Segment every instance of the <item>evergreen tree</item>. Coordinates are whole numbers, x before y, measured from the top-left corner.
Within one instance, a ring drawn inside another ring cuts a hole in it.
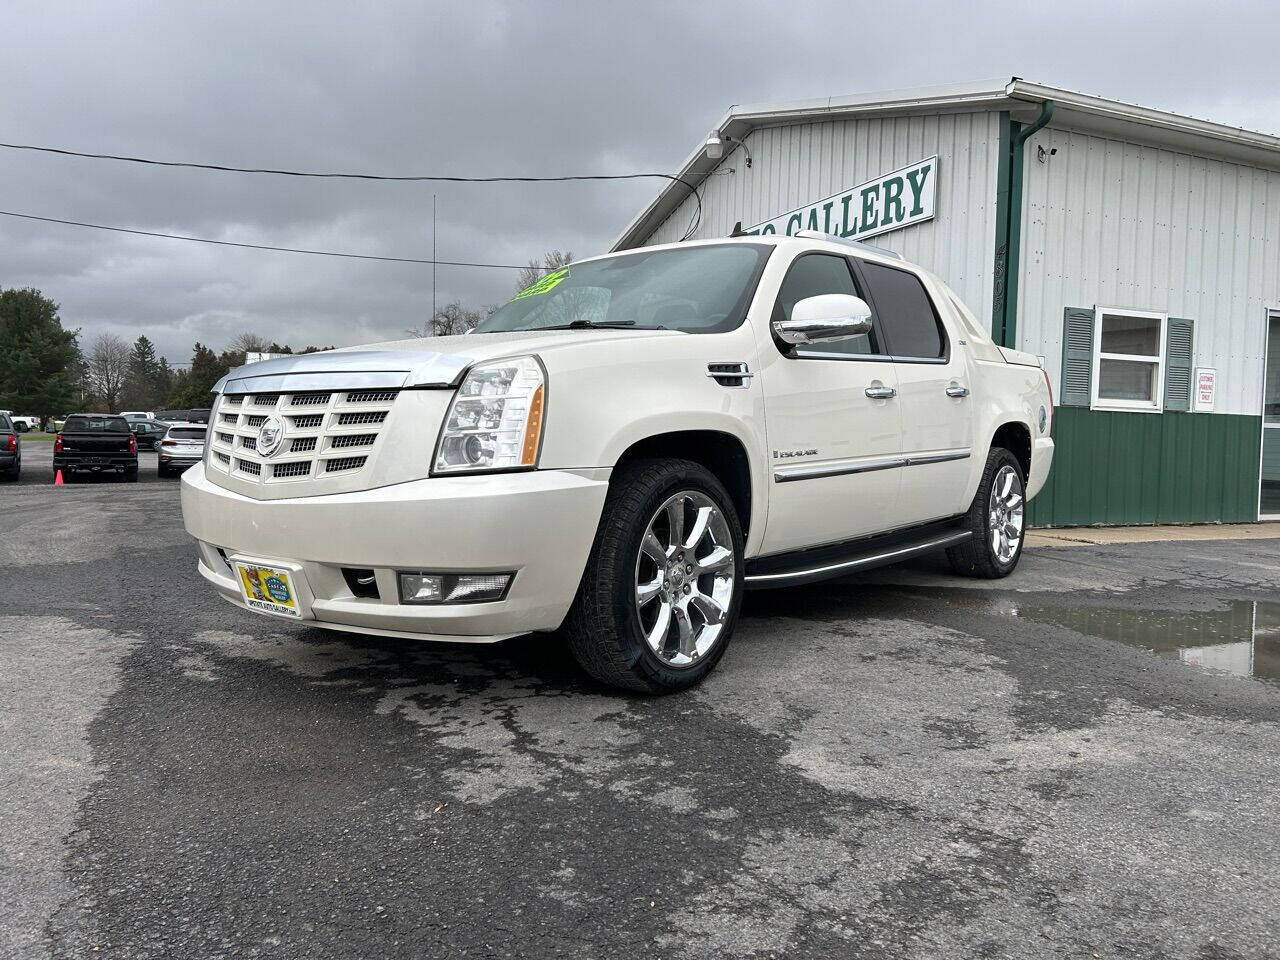
[[[77,332],[64,330],[58,312],[58,305],[34,289],[7,289],[0,292],[0,406],[22,414],[35,414],[43,420],[68,413],[77,395],[71,373],[78,358]]]
[[[137,337],[128,359],[126,375],[122,393],[121,406],[128,409],[151,410],[162,404],[167,394],[167,363],[157,356],[152,342],[145,335]]]
[[[219,357],[208,347],[198,342],[194,346],[191,368],[174,378],[174,385],[170,392],[167,406],[171,408],[207,408],[211,402],[210,392],[213,385],[230,370],[232,355],[228,352]]]

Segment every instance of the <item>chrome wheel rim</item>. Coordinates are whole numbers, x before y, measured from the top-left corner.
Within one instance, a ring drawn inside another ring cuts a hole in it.
[[[640,629],[650,650],[668,666],[688,669],[706,657],[725,630],[736,584],[736,564],[732,536],[722,510],[706,495],[698,491],[682,491],[668,498],[653,515],[645,529],[635,565],[635,607]]]
[[[1022,483],[1014,466],[1006,464],[999,469],[992,484],[989,505],[989,537],[992,550],[997,560],[1002,564],[1009,564],[1016,556],[1022,540],[1024,525],[1024,501]]]

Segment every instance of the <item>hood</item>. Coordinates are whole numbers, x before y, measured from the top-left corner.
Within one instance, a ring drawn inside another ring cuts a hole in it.
[[[682,336],[679,331],[610,329],[594,330],[520,331],[401,340],[279,358],[238,367],[215,384],[212,393],[276,392],[286,389],[295,390],[320,390],[333,387],[360,388],[455,387],[466,370],[477,362],[511,356],[567,349],[581,343],[608,340]]]

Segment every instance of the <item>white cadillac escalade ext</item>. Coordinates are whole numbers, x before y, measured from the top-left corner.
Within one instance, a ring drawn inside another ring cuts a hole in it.
[[[944,548],[958,573],[999,578],[1012,572],[1022,551],[1025,503],[1044,485],[1052,460],[1050,387],[1035,358],[997,345],[942,281],[886,250],[806,232],[794,237],[751,237],[650,247],[575,263],[527,288],[466,336],[396,342],[272,360],[239,368],[218,383],[203,462],[185,473],[180,487],[186,528],[199,543],[199,571],[227,600],[252,610],[333,629],[415,639],[490,642],[532,632],[562,630],[583,668],[606,684],[649,693],[685,688],[706,676],[726,650],[746,588],[797,585]]]

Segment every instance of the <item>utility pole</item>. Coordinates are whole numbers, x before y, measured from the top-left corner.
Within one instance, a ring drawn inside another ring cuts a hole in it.
[[[437,261],[437,197],[433,193],[432,250],[432,308],[431,319],[428,325],[429,330],[433,325],[437,309],[437,288],[436,283]]]

